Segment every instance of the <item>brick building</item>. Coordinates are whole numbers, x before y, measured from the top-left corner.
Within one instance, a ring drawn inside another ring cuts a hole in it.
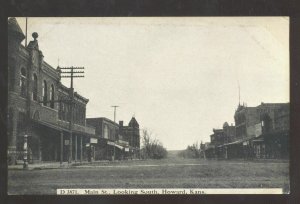
[[[70,97],[70,89],[61,84],[60,70],[52,67],[44,61],[43,53],[39,49],[37,32],[32,34],[33,39],[26,47],[21,44],[25,37],[15,18],[9,18],[8,21],[8,115],[8,157],[10,163],[16,163],[17,160],[22,159],[24,139],[24,135],[28,135],[28,154],[30,162],[39,161],[67,161],[72,152],[72,160],[82,159],[86,157],[86,151],[85,146],[95,134],[94,128],[86,126],[85,121],[86,104],[89,103],[87,99],[75,92],[74,97],[74,105],[73,112],[74,124],[72,128],[73,137],[71,139],[70,134],[71,130],[69,127],[70,117],[70,104],[68,100]]]
[[[139,125],[135,117],[132,117],[128,125],[129,126],[124,126],[122,121],[119,122],[119,129],[120,127],[119,136],[120,134],[123,138],[123,140],[128,141],[129,145],[130,149],[129,147],[130,156],[134,158],[139,158],[140,156],[140,132]]]
[[[87,118],[87,124],[94,127],[95,129],[96,136],[98,140],[97,144],[95,144],[95,160],[108,160],[121,159],[122,155],[125,150],[123,146],[119,145],[118,139],[119,125],[116,123],[107,118],[101,117],[97,117],[99,118]]]
[[[235,122],[235,126],[224,123],[223,129],[214,129],[214,134],[210,136],[211,138],[211,145],[205,150],[207,158],[215,158],[214,157],[226,159],[231,158],[244,158],[248,159],[255,158],[288,158],[289,128],[289,103],[262,103],[258,106],[254,107],[248,107],[245,105],[239,105],[234,115]]]
[[[140,142],[139,125],[135,118],[133,117],[127,126],[123,126],[123,121],[119,121],[119,124],[116,123],[106,118],[101,117],[97,118],[87,118],[87,124],[94,127],[96,131],[96,136],[99,142],[95,146],[95,159],[98,160],[105,160],[103,159],[109,160],[118,159],[135,158],[139,157],[140,146]]]

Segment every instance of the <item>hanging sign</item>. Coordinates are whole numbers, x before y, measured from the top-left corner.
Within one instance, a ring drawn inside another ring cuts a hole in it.
[[[98,142],[98,139],[94,138],[90,138],[90,143],[95,144],[99,143]]]

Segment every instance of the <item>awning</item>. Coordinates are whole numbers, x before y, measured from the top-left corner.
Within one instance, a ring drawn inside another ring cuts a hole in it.
[[[252,140],[252,142],[264,142],[264,140],[262,139],[255,139],[257,140]]]
[[[38,124],[43,125],[50,128],[60,131],[64,131],[69,132],[71,131],[67,129],[56,125],[54,124],[48,123],[40,120],[36,120],[32,119],[33,122]]]
[[[70,130],[60,126],[53,124],[45,122],[40,120],[36,120],[32,119],[33,122],[47,127],[60,131],[64,131],[70,133]],[[88,133],[79,131],[77,131],[73,130],[72,132],[74,133],[86,135],[92,137],[90,136],[95,136]]]
[[[123,147],[119,145],[115,144],[115,148],[116,147],[120,149],[123,150]]]
[[[107,141],[107,144],[118,148],[122,150],[123,150],[124,147],[121,146],[114,143],[115,142]]]
[[[243,142],[243,140],[239,140],[241,141],[236,141],[222,145],[225,146],[237,144],[239,144]]]

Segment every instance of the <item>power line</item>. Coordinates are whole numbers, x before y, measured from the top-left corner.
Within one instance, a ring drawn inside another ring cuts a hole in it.
[[[83,67],[76,67],[70,66],[72,67],[59,67],[57,68],[59,71],[61,79],[62,78],[70,78],[71,80],[69,96],[70,98],[70,120],[69,124],[70,134],[69,153],[69,158],[68,162],[71,163],[72,161],[72,140],[73,132],[72,134],[73,126],[73,115],[74,97],[73,78],[81,78],[85,76],[81,75],[75,75],[79,73],[84,73],[84,71],[73,71],[76,70],[82,70],[85,68]],[[77,159],[77,155],[75,155],[75,162]],[[67,70],[65,71],[60,71],[62,70]]]

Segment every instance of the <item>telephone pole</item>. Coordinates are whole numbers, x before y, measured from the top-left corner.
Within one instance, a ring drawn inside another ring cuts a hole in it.
[[[26,17],[26,21],[25,34],[25,47],[27,47],[27,31],[28,21],[28,17]]]
[[[73,116],[74,100],[74,93],[73,82],[73,78],[80,78],[84,77],[83,75],[79,75],[77,74],[82,74],[85,72],[83,71],[75,71],[78,70],[84,70],[84,67],[75,67],[71,66],[73,67],[58,67],[59,71],[60,69],[61,78],[69,78],[71,79],[69,92],[70,102],[70,117],[69,128],[70,132],[69,151],[69,156],[68,163],[71,163],[72,161],[72,145],[73,127]],[[75,160],[77,156],[78,155],[75,155]],[[75,143],[76,145],[77,143],[77,139]],[[66,71],[61,71],[61,70],[65,70]],[[75,148],[77,148],[76,146]]]
[[[115,106],[110,106],[114,108],[114,122],[116,122],[116,108],[120,106],[113,105]]]
[[[114,105],[112,106],[110,106],[114,108],[114,122],[116,122],[116,108],[120,106]],[[115,146],[114,144],[113,155],[114,160],[115,158]],[[116,142],[116,138],[114,138],[115,140]]]

